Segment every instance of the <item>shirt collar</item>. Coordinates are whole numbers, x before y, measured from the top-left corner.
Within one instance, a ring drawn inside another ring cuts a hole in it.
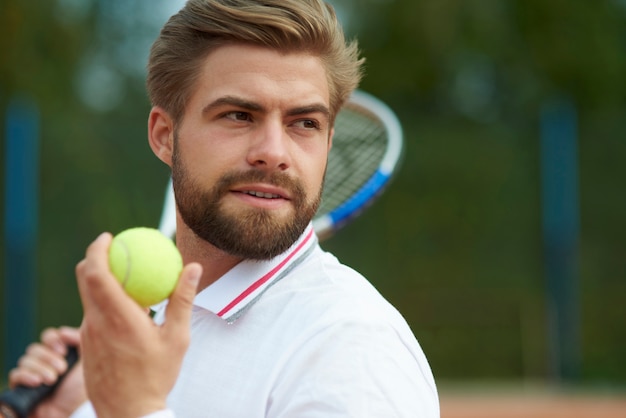
[[[272,259],[267,261],[244,260],[226,273],[216,281],[196,295],[194,305],[210,311],[230,323],[236,320],[259,299],[266,290],[281,279],[304,259],[313,249],[318,240],[310,223],[298,239],[288,250]]]

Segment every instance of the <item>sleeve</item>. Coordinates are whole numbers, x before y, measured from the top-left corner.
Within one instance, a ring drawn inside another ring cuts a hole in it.
[[[166,410],[157,411],[142,417],[140,418],[175,418],[175,415],[173,411],[169,409],[164,409]]]
[[[342,320],[321,330],[295,346],[280,371],[276,373],[277,379],[270,397],[267,418],[333,418],[337,417],[384,418],[392,417],[421,418],[439,418],[439,401],[431,370],[419,345],[408,328],[399,328],[384,322],[373,322],[360,319]]]
[[[93,408],[91,402],[86,402],[73,412],[70,418],[96,418],[95,410]],[[139,418],[175,418],[175,414],[171,410],[167,409],[165,410],[157,411],[153,413],[144,416]]]
[[[96,415],[92,405],[91,402],[88,401],[84,403],[71,414],[69,418],[96,418]]]

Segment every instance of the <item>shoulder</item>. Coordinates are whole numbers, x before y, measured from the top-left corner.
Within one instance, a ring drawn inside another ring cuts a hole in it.
[[[263,327],[265,334],[274,344],[274,366],[268,380],[272,382],[272,410],[267,416],[294,416],[296,411],[318,409],[325,413],[311,416],[364,416],[433,417],[438,416],[437,392],[431,370],[419,344],[402,315],[360,273],[341,263],[331,254],[317,248],[311,255],[274,286],[259,302],[259,312],[272,326]]]
[[[419,344],[408,324],[400,312],[376,290],[367,279],[355,270],[339,262],[332,254],[319,250],[305,263],[297,269],[289,280],[279,286],[278,293],[283,293],[284,299],[274,301],[280,304],[282,313],[280,321],[285,321],[284,330],[292,329],[291,352],[296,353],[312,353],[317,350],[324,351],[324,356],[333,353],[327,360],[343,362],[348,365],[352,361],[365,361],[373,363],[367,366],[368,370],[390,371],[385,365],[386,361],[413,370],[432,382],[430,368]]]
[[[404,319],[394,306],[360,273],[352,268],[342,263],[332,254],[324,251],[319,246],[307,260],[299,266],[283,281],[279,283],[277,291],[288,293],[296,300],[298,311],[303,312],[312,311],[318,320],[327,317],[334,324],[340,319],[370,322],[384,322],[406,324]]]
[[[277,416],[287,415],[301,407],[305,401],[308,406],[325,411],[326,416],[357,416],[438,417],[437,391],[430,367],[419,344],[403,317],[363,276],[324,253],[301,270],[285,288],[285,292],[292,293],[284,306],[286,318],[283,331],[292,327],[297,328],[280,352],[280,367],[276,369],[273,397]]]

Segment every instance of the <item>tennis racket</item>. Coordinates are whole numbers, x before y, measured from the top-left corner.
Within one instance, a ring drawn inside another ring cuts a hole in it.
[[[321,204],[313,220],[313,226],[320,240],[328,238],[357,217],[379,197],[392,178],[399,165],[403,149],[403,136],[401,126],[394,112],[377,98],[361,91],[355,91],[337,116],[335,123],[335,133],[329,158]],[[25,418],[34,407],[54,390],[61,380],[62,375],[55,385],[32,388],[22,387],[0,393],[0,413],[6,408],[5,418]],[[167,187],[159,226],[159,230],[168,237],[174,237],[176,229],[176,208],[172,184],[171,180]],[[71,367],[77,358],[76,351],[71,351],[67,361]]]
[[[362,91],[355,91],[336,117],[335,133],[329,157],[321,204],[313,220],[313,226],[320,240],[328,238],[357,217],[380,196],[399,166],[403,149],[403,135],[401,125],[394,112],[385,104],[373,96]],[[173,237],[176,229],[176,209],[173,188],[170,180],[167,189],[159,228],[166,236]]]

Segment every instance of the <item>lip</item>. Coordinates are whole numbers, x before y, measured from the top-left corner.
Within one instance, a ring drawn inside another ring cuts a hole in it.
[[[272,185],[255,183],[253,184],[238,185],[237,187],[231,188],[231,192],[243,194],[252,198],[272,200],[292,200],[289,194],[286,190]],[[259,196],[255,196],[248,192],[253,192],[273,196],[273,198],[269,199],[266,197]]]

